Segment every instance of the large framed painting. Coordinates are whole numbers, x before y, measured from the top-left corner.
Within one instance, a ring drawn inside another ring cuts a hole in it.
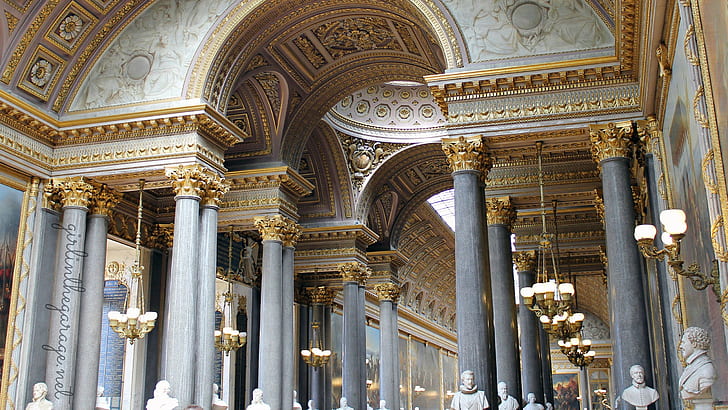
[[[16,253],[24,192],[0,183],[0,333],[0,369],[5,360],[7,342],[5,336],[7,332],[11,314],[11,299],[16,261]]]
[[[561,410],[579,410],[579,374],[575,372],[573,373],[554,373],[552,377],[554,397],[554,408]]]

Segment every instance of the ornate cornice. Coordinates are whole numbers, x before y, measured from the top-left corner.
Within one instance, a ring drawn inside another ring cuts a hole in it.
[[[363,264],[359,262],[346,262],[338,266],[338,269],[344,282],[356,282],[363,286],[366,282],[367,278],[371,275],[371,271],[368,267]]]
[[[102,215],[107,217],[111,217],[111,211],[119,202],[121,198],[118,193],[104,184],[93,184],[93,192],[89,204],[89,214],[94,215]]]
[[[595,188],[594,193],[594,204],[597,214],[603,225],[605,224],[605,209],[603,199],[601,194],[599,190]]]
[[[534,271],[536,267],[536,263],[537,261],[536,256],[536,252],[532,250],[533,251],[522,251],[513,253],[513,262],[519,272],[528,271]]]
[[[631,121],[620,121],[622,122],[603,124],[590,124],[590,139],[592,143],[591,151],[594,158],[598,163],[607,159],[618,157],[631,158],[632,152],[631,148],[633,131],[633,126]]]
[[[284,166],[278,167],[238,171],[234,171],[226,173],[226,177],[231,183],[232,190],[260,189],[265,188],[284,188],[289,192],[297,199],[305,196],[311,193],[315,186],[290,167]]]
[[[93,196],[94,188],[84,177],[70,177],[59,179],[54,179],[52,182],[52,189],[56,191],[63,207],[71,206],[88,207],[92,194]]]
[[[346,225],[348,226],[326,227],[303,228],[302,233],[301,242],[336,241],[353,240],[362,243],[365,247],[374,244],[378,239],[378,235],[365,225]]]
[[[375,286],[375,290],[379,301],[390,301],[393,303],[397,303],[400,295],[400,287],[392,282],[386,282]]]
[[[192,165],[179,165],[178,167],[165,169],[165,175],[171,180],[173,189],[176,196],[185,196],[200,197],[203,188],[208,177],[206,169],[198,164]]]
[[[499,224],[505,225],[510,229],[515,221],[517,216],[517,213],[515,208],[511,202],[511,198],[508,196],[503,197],[493,198],[486,199],[487,221],[488,225]]]
[[[209,175],[207,178],[206,183],[201,192],[201,205],[204,206],[219,207],[223,196],[227,193],[230,188],[230,184],[224,180],[225,178],[215,175]]]
[[[480,171],[485,179],[492,164],[492,160],[486,153],[486,147],[484,146],[482,134],[478,136],[466,138],[462,136],[457,138],[444,138],[442,141],[442,148],[447,158],[453,172],[465,170],[473,170]]]
[[[261,234],[263,240],[270,240],[284,242],[294,229],[296,225],[295,222],[280,215],[270,215],[268,216],[255,218],[255,225]]]
[[[334,300],[336,293],[333,289],[322,286],[310,288],[305,288],[305,292],[311,305],[320,305],[329,306],[333,305]]]

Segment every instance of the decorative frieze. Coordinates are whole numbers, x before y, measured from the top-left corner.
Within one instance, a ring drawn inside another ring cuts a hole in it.
[[[517,214],[515,208],[512,204],[509,196],[493,198],[486,199],[487,218],[487,222],[489,225],[498,224],[506,225],[510,229],[513,225],[516,219]]]
[[[603,124],[590,124],[590,139],[592,143],[591,153],[593,157],[598,163],[606,159],[618,157],[631,158],[632,154],[633,132],[633,126],[631,121],[622,121],[622,122]]]
[[[519,272],[530,271],[535,271],[537,261],[536,256],[536,252],[533,250],[530,251],[522,251],[513,253],[513,261],[516,267]]]
[[[486,148],[483,143],[483,137],[481,135],[473,137],[467,138],[462,136],[457,138],[445,138],[442,142],[442,148],[447,157],[448,161],[453,172],[465,170],[472,170],[481,171],[485,177],[492,165],[492,160],[485,152]]]
[[[174,232],[174,224],[156,224],[153,229],[150,235],[148,246],[156,248],[165,251],[172,248],[173,244]]]
[[[400,287],[392,282],[386,282],[375,286],[375,290],[379,301],[390,301],[393,303],[397,303],[400,295]]]

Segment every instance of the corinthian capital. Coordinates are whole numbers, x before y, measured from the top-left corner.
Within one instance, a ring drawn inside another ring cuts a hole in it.
[[[623,121],[618,123],[598,124],[590,124],[590,139],[592,143],[591,151],[594,159],[598,162],[611,158],[620,157],[631,158],[631,148],[633,131],[633,127],[631,121]]]
[[[536,251],[523,251],[519,252],[513,252],[513,260],[519,272],[526,271],[532,271],[535,269],[537,260],[536,259]]]
[[[209,175],[205,178],[205,182],[201,192],[201,205],[206,206],[219,207],[222,197],[227,193],[230,188],[230,185],[224,178],[217,175]]]
[[[468,138],[462,137],[456,138],[446,138],[442,140],[442,149],[446,155],[453,172],[464,170],[472,170],[481,171],[484,178],[487,174],[492,164],[492,160],[486,153],[486,147],[484,146],[482,136],[477,136]]]
[[[204,185],[208,176],[205,170],[202,166],[196,164],[194,165],[183,165],[173,168],[167,168],[165,171],[166,177],[170,179],[176,196],[187,196],[200,197]]]
[[[516,211],[512,204],[509,196],[504,197],[490,198],[486,201],[487,217],[487,224],[501,224],[505,225],[510,229],[515,221],[516,217]]]
[[[341,274],[344,282],[357,282],[361,285],[364,285],[366,283],[366,279],[371,275],[371,270],[363,264],[359,262],[348,262],[342,264],[338,267]]]
[[[390,301],[393,303],[397,303],[400,295],[400,287],[394,283],[388,282],[386,283],[379,284],[375,286],[375,288],[379,301]]]
[[[659,127],[656,117],[654,115],[650,115],[644,120],[637,120],[637,134],[645,149],[654,152],[659,151],[653,147],[661,139],[662,132]]]
[[[55,179],[53,180],[51,190],[54,191],[63,207],[71,206],[88,207],[93,191],[93,186],[83,177],[67,177],[69,178]]]
[[[94,185],[92,195],[89,204],[90,214],[95,215],[102,215],[107,217],[111,217],[111,210],[117,205],[120,200],[120,195],[105,184]]]
[[[307,288],[306,293],[311,304],[314,305],[320,305],[329,306],[333,304],[335,293],[332,289],[324,286],[319,286],[314,288]]]
[[[296,244],[302,233],[300,225],[292,221],[289,221],[288,229],[284,232],[283,241],[283,247],[289,247],[293,248]]]
[[[286,240],[286,235],[291,231],[291,227],[294,222],[280,215],[271,215],[273,216],[260,217],[255,219],[255,224],[262,236],[262,240],[273,240],[283,242]]]

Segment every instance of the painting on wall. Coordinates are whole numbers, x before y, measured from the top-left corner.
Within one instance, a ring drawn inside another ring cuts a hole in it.
[[[552,375],[554,398],[554,408],[562,410],[579,410],[579,403],[578,399],[579,395],[579,377],[578,373],[556,373]]]
[[[413,406],[422,409],[436,409],[440,407],[441,399],[441,383],[440,379],[442,374],[439,357],[439,350],[432,346],[422,342],[413,340],[411,343],[412,371],[412,378],[411,383]]]
[[[458,390],[459,383],[458,366],[458,360],[456,356],[442,352],[442,359],[443,387],[444,392],[443,401],[443,408],[448,410],[453,398],[453,397]]]
[[[16,246],[20,221],[23,192],[4,185],[0,185],[0,331],[2,335],[7,335],[12,284],[15,262]],[[2,362],[4,357],[6,342],[4,337],[0,337],[0,370],[2,367]]]
[[[366,326],[366,369],[367,401],[370,406],[376,408],[379,402],[380,382],[380,373],[379,375],[381,353],[380,355],[380,330],[370,326]]]
[[[403,408],[409,408],[409,403],[408,399],[409,395],[409,346],[409,340],[405,337],[399,336],[399,361],[400,383],[400,406]]]

